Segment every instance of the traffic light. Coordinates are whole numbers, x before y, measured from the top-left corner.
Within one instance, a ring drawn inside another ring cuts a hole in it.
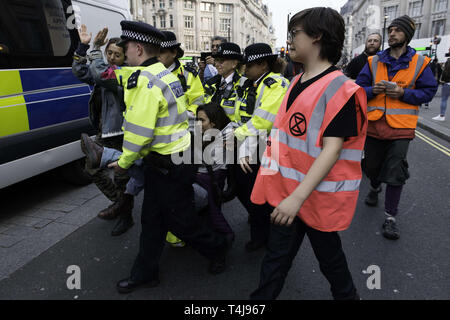
[[[283,46],[280,51],[280,57],[284,58],[285,56],[285,49]]]

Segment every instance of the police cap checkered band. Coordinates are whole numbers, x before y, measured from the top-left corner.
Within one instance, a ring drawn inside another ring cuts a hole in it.
[[[269,53],[266,53],[262,54],[252,55],[244,57],[244,60],[247,62],[251,62],[262,58],[269,57],[274,57],[278,55],[270,53]]]
[[[179,45],[180,44],[176,41],[178,40],[174,40],[172,41],[165,41],[161,43],[161,47],[164,48],[169,48],[174,47]]]
[[[146,34],[135,31],[129,30],[123,30],[122,37],[122,38],[126,38],[128,40],[132,40],[140,42],[149,43],[159,45],[161,45],[162,41],[162,40],[156,37]]]
[[[240,55],[240,52],[236,52],[231,50],[223,50],[221,53],[224,55]]]

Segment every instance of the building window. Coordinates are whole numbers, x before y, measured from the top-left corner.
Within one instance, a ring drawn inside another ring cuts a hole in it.
[[[435,10],[433,11],[437,12],[444,11],[447,9],[447,4],[448,0],[435,0]]]
[[[413,39],[419,39],[420,37],[421,23],[416,23],[416,29]]]
[[[184,0],[184,8],[188,9],[192,9],[194,8],[194,4],[192,0]]]
[[[194,36],[190,35],[186,35],[185,38],[185,49],[188,50],[194,50]]]
[[[433,21],[432,26],[432,32],[433,32],[432,36],[437,35],[444,35],[445,28],[445,24],[446,20],[435,20],[437,21]]]
[[[208,17],[201,17],[201,29],[204,30],[212,30],[212,18]]]
[[[151,17],[153,18],[153,26],[156,27],[156,16]]]
[[[169,18],[169,22],[170,28],[173,28],[174,26],[174,22],[173,15],[170,15]]]
[[[184,20],[185,28],[188,29],[193,29],[194,27],[194,25],[193,16],[184,16]]]
[[[397,16],[398,6],[392,6],[388,7],[385,7],[385,13],[389,18],[387,19],[391,21],[396,18],[397,18]]]
[[[152,8],[155,9],[156,8],[155,1],[156,0],[152,0],[151,2],[152,4]]]
[[[414,1],[409,4],[409,15],[412,17],[420,16],[422,13],[422,11],[423,1]]]
[[[173,0],[169,0],[169,8],[173,8]]]
[[[159,0],[159,5],[160,9],[164,9],[165,7],[165,0]]]
[[[228,32],[228,28],[231,28],[231,19],[227,19],[221,18],[220,21],[220,31],[224,31]]]
[[[230,4],[220,4],[219,9],[220,12],[228,13],[232,13],[232,5]]]
[[[205,51],[209,51],[210,49],[210,37],[204,36],[202,36],[201,39],[201,49]]]
[[[160,18],[160,28],[166,28],[166,19],[165,15],[161,15]]]
[[[201,2],[200,7],[201,11],[213,11],[212,6],[213,8],[213,4],[208,2]]]

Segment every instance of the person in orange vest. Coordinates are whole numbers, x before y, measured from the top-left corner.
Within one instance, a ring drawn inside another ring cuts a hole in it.
[[[407,153],[410,141],[415,137],[415,130],[418,120],[419,106],[432,100],[437,90],[437,83],[429,66],[430,58],[417,54],[415,50],[408,46],[415,32],[415,22],[406,15],[393,20],[388,29],[388,40],[389,48],[373,56],[368,58],[368,62],[356,79],[356,83],[365,89],[368,99],[368,136],[365,148],[365,157],[363,161],[363,170],[370,180],[370,190],[364,202],[370,206],[376,206],[378,202],[378,195],[381,191],[381,183],[387,183],[385,198],[385,211],[386,217],[382,227],[383,236],[388,239],[395,240],[399,238],[399,231],[396,224],[396,216],[403,186],[409,177],[407,158]]]
[[[350,300],[359,298],[349,270],[338,232],[348,228],[354,215],[362,176],[361,163],[367,128],[366,97],[364,90],[338,70],[335,65],[340,59],[345,37],[345,24],[338,12],[330,8],[317,7],[304,10],[293,16],[288,25],[290,53],[293,61],[304,63],[304,72],[294,78],[276,117],[250,200],[257,204],[269,203],[274,209],[271,215],[271,228],[266,253],[262,263],[259,287],[249,296],[253,300],[275,299],[281,291],[288,272],[306,234],[309,239],[323,274],[329,282],[334,299]]]

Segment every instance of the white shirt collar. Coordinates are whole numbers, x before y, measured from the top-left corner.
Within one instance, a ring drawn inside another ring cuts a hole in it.
[[[228,76],[225,80],[227,84],[231,83],[233,79],[234,73],[236,72],[234,72]],[[222,82],[224,80],[223,76],[222,78]]]
[[[176,67],[176,63],[175,62],[168,68],[167,69],[171,72],[173,72]]]

